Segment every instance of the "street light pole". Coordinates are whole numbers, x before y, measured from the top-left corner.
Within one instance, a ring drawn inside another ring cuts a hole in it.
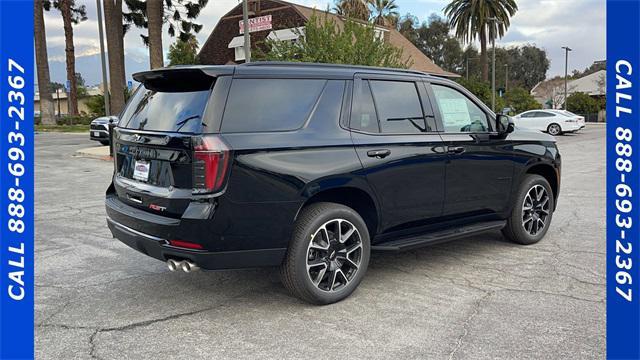
[[[99,35],[100,48],[101,58],[102,72],[103,90],[103,94],[105,106],[105,115],[108,116],[110,115],[110,102],[109,89],[107,77],[106,63],[105,56],[104,43],[103,22],[101,2],[100,0],[96,0]]]
[[[573,50],[567,46],[565,46],[561,48],[565,50],[565,69],[564,90],[564,110],[567,110],[568,95],[567,90],[568,67],[568,53]]]
[[[250,33],[248,17],[248,0],[243,0],[243,16],[244,38],[244,47],[245,59],[245,63],[250,63],[251,59]]]
[[[495,39],[497,31],[495,31],[497,24],[503,23],[498,18],[494,17],[489,17],[491,18],[486,19],[491,22],[494,30],[492,38],[493,55],[492,64],[492,110],[496,112],[495,105],[496,100],[495,77],[495,64],[496,56],[495,58],[496,52],[495,43]]]
[[[469,58],[467,55],[466,60],[466,78],[468,81],[469,77]]]

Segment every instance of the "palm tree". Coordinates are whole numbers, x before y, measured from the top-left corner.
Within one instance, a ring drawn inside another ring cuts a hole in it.
[[[468,43],[472,42],[476,39],[480,40],[482,76],[484,81],[488,81],[488,66],[487,43],[503,36],[510,24],[510,17],[514,15],[518,9],[517,5],[515,0],[453,0],[444,9],[445,14],[448,18],[449,22],[449,26],[455,30],[456,37]],[[498,19],[492,21],[492,18]]]
[[[41,123],[47,125],[55,124],[55,114],[54,105],[49,87],[50,81],[50,77],[47,50],[45,26],[43,12],[43,0],[36,0],[34,3],[34,26],[35,52],[40,102]]]
[[[103,2],[107,45],[110,80],[109,88],[110,92],[110,107],[112,114],[119,114],[124,107],[125,103],[125,76],[124,53],[124,46],[123,39],[124,35],[122,5],[122,0],[106,0]]]
[[[151,68],[163,67],[162,36],[162,28],[164,23],[168,24],[167,29],[167,33],[172,37],[178,36],[183,42],[188,42],[193,34],[199,32],[204,26],[193,22],[199,15],[201,10],[207,5],[208,0],[156,0],[152,1],[134,0],[125,0],[128,11],[123,14],[125,22],[129,27],[132,24],[139,28],[144,28],[148,29],[148,36],[141,35],[144,44],[149,47]]]
[[[163,10],[163,1],[146,1],[146,10],[148,22],[148,40],[151,69],[159,68],[164,66],[162,47],[162,36]]]
[[[364,0],[336,0],[335,5],[333,11],[340,15],[350,18],[368,21],[370,17],[370,11],[367,4]]]
[[[398,7],[395,3],[395,0],[368,0],[375,14],[374,19],[374,23],[378,25],[386,25],[395,26],[399,18]]]
[[[75,64],[75,53],[73,37],[73,25],[81,22],[87,20],[85,5],[77,6],[74,0],[55,0],[54,5],[60,12],[62,16],[65,39],[65,47],[66,63],[67,79],[69,83],[69,107],[68,111],[70,115],[78,115],[78,97]]]

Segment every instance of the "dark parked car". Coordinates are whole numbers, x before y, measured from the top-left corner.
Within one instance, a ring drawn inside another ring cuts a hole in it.
[[[103,145],[109,145],[110,142],[109,137],[109,125],[112,121],[114,125],[118,124],[118,116],[102,116],[104,117],[99,117],[93,120],[90,125],[90,139],[92,140],[99,141]]]
[[[168,263],[170,270],[225,269],[280,266],[283,283],[296,297],[322,305],[342,300],[355,290],[367,270],[371,251],[399,251],[493,230],[501,230],[506,237],[519,244],[536,244],[549,229],[560,186],[560,155],[552,137],[542,133],[517,130],[505,115],[496,115],[468,91],[453,81],[415,71],[332,65],[274,63],[255,63],[235,66],[200,66],[162,69],[134,74],[134,78],[143,84],[131,98],[114,133],[115,172],[106,196],[107,223],[114,237],[142,253]]]

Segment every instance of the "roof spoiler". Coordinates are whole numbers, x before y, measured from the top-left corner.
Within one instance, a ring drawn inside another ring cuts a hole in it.
[[[190,66],[178,66],[176,67],[169,67],[146,71],[133,74],[133,78],[144,85],[149,90],[172,92],[185,92],[206,90],[210,89],[217,76],[233,74],[233,67],[221,66],[214,67]]]

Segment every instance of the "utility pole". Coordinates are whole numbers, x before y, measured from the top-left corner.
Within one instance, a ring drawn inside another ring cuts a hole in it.
[[[468,81],[469,77],[469,58],[467,55],[466,60],[466,78]]]
[[[568,53],[573,50],[567,46],[564,46],[561,48],[565,50],[565,69],[564,90],[564,110],[567,110],[568,94],[567,89],[568,69]]]
[[[496,99],[495,76],[495,54],[496,56],[495,49],[496,51],[495,44],[495,39],[497,31],[496,30],[497,24],[503,23],[497,17],[491,17],[486,20],[491,21],[493,32],[489,32],[490,35],[493,35],[492,38],[493,55],[492,64],[492,110],[496,112],[495,105]]]
[[[244,38],[244,47],[245,59],[245,63],[250,63],[251,59],[250,33],[248,17],[248,0],[243,0],[243,16]]]
[[[508,90],[508,64],[503,65],[505,66],[505,94]]]
[[[110,102],[109,89],[107,77],[106,63],[104,45],[103,22],[101,0],[96,0],[99,35],[100,48],[102,69],[103,93],[104,100],[105,104],[105,115],[110,117]]]

